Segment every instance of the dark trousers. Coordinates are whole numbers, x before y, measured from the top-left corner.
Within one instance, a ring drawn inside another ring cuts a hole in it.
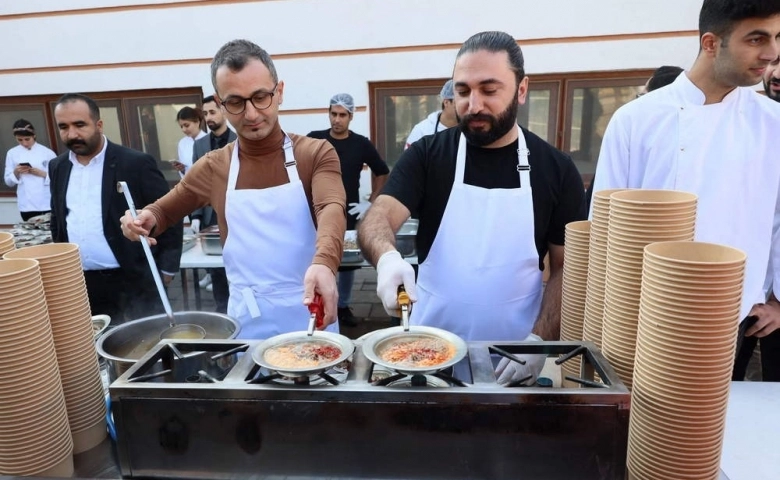
[[[226,272],[224,268],[208,269],[212,280],[213,294],[216,306],[216,311],[220,313],[226,314],[228,305],[229,293],[229,284],[226,276]]]
[[[736,353],[734,368],[731,380],[740,381],[744,380],[747,368],[757,343],[760,347],[761,359],[762,381],[776,382],[780,381],[780,330],[776,330],[769,335],[760,339],[754,336],[744,337],[738,340],[739,349]]]
[[[26,221],[36,216],[41,215],[48,213],[50,213],[50,209],[46,211],[36,211],[20,212],[21,218],[22,216],[23,221]]]
[[[155,285],[151,275],[139,277],[127,275],[121,268],[104,270],[92,270],[84,272],[88,296],[92,315],[103,314],[111,316],[111,325],[117,325],[125,322],[163,313],[164,309]]]

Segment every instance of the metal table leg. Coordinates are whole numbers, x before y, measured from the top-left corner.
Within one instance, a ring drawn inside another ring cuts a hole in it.
[[[201,294],[200,290],[199,281],[198,268],[193,268],[193,282],[195,302],[195,310],[200,311],[202,307],[201,300]]]

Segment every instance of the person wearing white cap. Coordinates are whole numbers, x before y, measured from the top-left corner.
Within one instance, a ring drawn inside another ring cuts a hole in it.
[[[424,136],[433,134],[454,126],[458,123],[455,110],[453,82],[451,78],[445,83],[440,92],[439,96],[441,100],[441,109],[428,115],[425,119],[420,122],[413,127],[405,143],[405,149],[408,149],[410,145]]]
[[[350,130],[349,126],[354,114],[355,107],[353,97],[347,93],[339,93],[330,98],[329,111],[330,129],[309,132],[308,137],[327,140],[335,149],[340,160],[342,176],[348,206],[347,229],[353,230],[385,183],[389,172],[389,168],[369,139]],[[340,323],[347,326],[356,326],[358,322],[349,308],[356,267],[340,267],[338,277],[338,318]],[[360,176],[364,165],[368,165],[373,174],[372,191],[368,201],[361,201],[359,194]]]
[[[4,180],[8,187],[17,187],[17,202],[21,217],[25,221],[32,217],[46,213],[50,211],[50,194],[48,170],[48,162],[57,156],[52,150],[36,142],[35,130],[32,124],[24,119],[19,119],[13,125],[13,134],[18,144],[9,150],[6,157]]]

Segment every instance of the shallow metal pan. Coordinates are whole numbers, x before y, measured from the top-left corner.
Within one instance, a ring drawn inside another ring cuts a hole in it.
[[[406,329],[400,326],[375,331],[361,342],[363,354],[374,363],[408,375],[435,373],[454,365],[464,358],[467,353],[467,345],[463,339],[452,333],[435,327],[417,326],[411,326]],[[388,362],[381,358],[380,353],[387,347],[396,342],[413,340],[431,338],[447,341],[455,347],[455,353],[449,360],[433,366],[413,367],[405,366]]]
[[[310,335],[306,331],[293,332],[275,336],[261,342],[252,352],[252,358],[259,366],[288,377],[299,377],[315,375],[324,372],[348,359],[354,353],[355,347],[353,341],[342,335],[330,332],[320,331],[315,331]],[[321,364],[316,367],[292,368],[279,367],[266,361],[264,355],[268,349],[282,345],[308,343],[310,342],[326,342],[340,349],[342,354],[332,361]]]

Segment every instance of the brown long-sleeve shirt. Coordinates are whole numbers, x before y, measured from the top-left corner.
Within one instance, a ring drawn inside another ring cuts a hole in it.
[[[297,169],[310,205],[313,223],[317,231],[316,250],[312,263],[325,265],[336,273],[342,257],[342,247],[346,222],[346,204],[339,159],[334,149],[328,142],[290,133]],[[222,245],[229,234],[229,227],[225,218],[225,204],[229,167],[235,141],[223,148],[210,152],[194,163],[183,179],[166,195],[147,207],[157,218],[155,234],[158,234],[197,208],[210,204],[217,214]],[[236,189],[265,189],[289,183],[283,150],[283,133],[278,123],[268,138],[258,141],[240,139],[240,167],[237,179]],[[249,223],[256,219],[246,218]]]

